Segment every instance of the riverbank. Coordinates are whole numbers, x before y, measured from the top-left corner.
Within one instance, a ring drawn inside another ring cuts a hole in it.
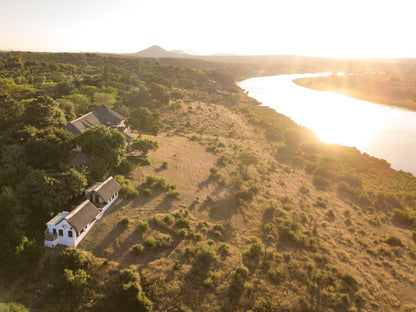
[[[342,94],[353,98],[370,102],[381,105],[409,110],[410,111],[416,112],[416,93],[413,88],[415,81],[410,77],[406,78],[397,78],[385,73],[360,73],[362,74],[346,75],[341,76],[335,75],[324,77],[302,78],[294,79],[293,82],[300,86],[314,90],[330,92]]]

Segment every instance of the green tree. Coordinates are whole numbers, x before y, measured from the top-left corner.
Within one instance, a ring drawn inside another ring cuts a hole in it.
[[[114,95],[108,93],[98,92],[93,95],[93,99],[94,105],[99,106],[104,105],[110,107],[116,102]]]
[[[127,121],[131,128],[135,130],[142,131],[149,134],[156,135],[163,129],[163,125],[160,120],[160,113],[157,109],[152,112],[147,108],[143,107],[139,107],[139,108],[132,110],[129,117]]]
[[[159,147],[159,146],[158,142],[147,138],[134,138],[132,143],[129,147],[129,149],[133,150],[137,150],[141,152],[144,156],[148,154],[149,150],[151,150],[156,151]]]
[[[37,168],[57,167],[63,159],[67,157],[72,148],[75,147],[74,140],[75,142],[75,135],[65,129],[53,127],[48,127],[48,128],[38,131],[35,136],[30,138],[25,145],[28,162]]]
[[[256,165],[259,161],[259,159],[255,152],[247,151],[242,151],[238,156],[238,158],[241,162],[246,168],[246,173],[247,175],[248,166],[251,165]]]
[[[81,195],[87,184],[86,176],[72,168],[67,171],[56,173],[49,173],[44,170],[34,170],[28,174],[26,178],[17,188],[17,193],[22,204],[32,209],[32,215],[35,220],[44,222],[49,217],[53,214],[59,212],[63,206],[67,204],[74,198]]]
[[[91,159],[101,159],[107,168],[114,168],[118,166],[125,157],[125,149],[126,151],[125,139],[122,133],[116,130],[111,130],[101,124],[100,126],[92,127],[82,132],[78,138],[78,142],[82,149]]]
[[[25,306],[19,303],[11,302],[7,303],[0,303],[0,312],[29,312],[29,310],[27,310]]]
[[[23,115],[24,111],[24,106],[21,101],[17,101],[7,94],[0,94],[0,130],[5,130],[20,121]]]
[[[168,104],[170,99],[169,93],[169,89],[166,86],[159,84],[153,82],[153,83],[150,84],[150,88],[149,89],[154,105],[157,107],[163,106]]]
[[[58,106],[57,102],[48,96],[39,96],[30,102],[26,108],[23,117],[23,121],[27,124],[34,126],[39,129],[54,126],[60,127],[66,124],[65,114]]]

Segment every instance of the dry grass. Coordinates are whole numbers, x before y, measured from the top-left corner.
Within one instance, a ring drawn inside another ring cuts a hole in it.
[[[290,253],[292,262],[302,266],[318,255],[323,255],[334,272],[347,272],[354,276],[365,293],[365,311],[386,311],[399,310],[403,304],[415,305],[416,247],[407,230],[393,225],[385,213],[365,211],[339,198],[333,189],[323,192],[314,188],[310,177],[301,169],[287,167],[275,161],[273,149],[254,128],[248,124],[242,114],[214,104],[192,103],[176,111],[165,110],[162,115],[171,128],[155,138],[159,143],[160,149],[150,154],[151,166],[137,167],[131,174],[135,187],[140,193],[149,186],[145,185],[145,177],[150,173],[166,178],[181,194],[178,199],[167,198],[166,192],[154,190],[150,197],[140,195],[132,200],[119,200],[95,226],[81,244],[82,248],[125,266],[135,266],[141,271],[148,296],[155,302],[157,310],[178,308],[182,305],[197,311],[227,311],[252,308],[258,297],[270,297],[282,306],[295,307],[294,303],[310,297],[304,281],[288,280],[278,285],[271,283],[260,269],[250,273],[250,277],[238,292],[233,287],[234,270],[243,260],[243,254],[255,239],[262,239],[265,248],[270,247],[281,254]],[[310,232],[316,224],[319,248],[316,252],[288,243],[282,243],[279,239],[278,229],[281,225],[276,224],[272,231],[273,237],[267,238],[262,229],[267,220],[263,220],[263,211],[270,201],[275,201],[278,210],[288,217],[304,214],[305,218],[297,233]],[[235,173],[238,169],[237,153],[246,150],[255,151],[261,160],[257,167],[249,166],[248,180],[242,180],[241,189],[248,189],[253,182],[260,186],[259,192],[251,202],[234,202],[233,195],[238,188],[234,185]],[[211,238],[217,248],[225,241],[229,247],[229,255],[202,270],[196,261],[199,248]],[[145,242],[149,237],[156,237],[161,234],[170,235],[172,240],[170,247],[152,250],[145,247],[143,255],[134,255],[129,251],[132,245]],[[200,236],[197,240],[188,237],[182,238],[173,224],[167,226],[162,219],[167,215],[186,214],[190,222],[190,229]],[[217,161],[223,155],[227,155],[233,162],[218,167],[218,171],[226,180],[222,185],[210,177],[210,168],[217,166]],[[392,234],[400,238],[405,247],[394,248],[383,241]],[[150,223],[149,231],[139,233],[135,226],[140,219]],[[216,239],[209,230],[216,224],[223,225],[224,232]],[[119,224],[120,218],[127,216],[132,220],[127,228]],[[319,198],[326,200],[326,208],[319,208],[314,205]],[[308,195],[299,194],[301,184],[311,190]],[[283,207],[282,197],[288,197],[290,205]],[[361,309],[358,303],[351,299],[350,306]],[[151,224],[155,216],[161,225]],[[210,148],[214,143],[218,148],[213,152]],[[207,196],[211,196],[213,201],[205,202]],[[163,161],[168,163],[167,168],[163,168]],[[198,226],[198,222],[207,222],[202,226]],[[286,294],[283,299],[280,295],[281,291]],[[272,163],[277,164],[276,168],[272,170]]]

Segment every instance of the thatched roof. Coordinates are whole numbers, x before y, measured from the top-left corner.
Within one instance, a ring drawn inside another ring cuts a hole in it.
[[[89,164],[90,160],[90,158],[85,153],[81,152],[80,152],[71,160],[70,165],[75,166],[86,166]]]
[[[107,107],[103,105],[90,112],[72,121],[65,126],[65,129],[77,135],[89,128],[95,126],[102,125],[100,124],[107,125],[117,125],[121,123],[125,118],[121,115]]]
[[[105,201],[109,201],[113,195],[119,191],[120,191],[121,187],[121,186],[113,177],[109,177],[108,179],[101,183],[93,186],[87,190],[91,192],[95,192]]]
[[[88,224],[94,220],[100,212],[89,200],[85,200],[85,201],[72,210],[64,219],[68,221],[77,232],[78,232]]]

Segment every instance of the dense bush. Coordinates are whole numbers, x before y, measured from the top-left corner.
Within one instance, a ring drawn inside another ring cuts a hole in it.
[[[134,188],[130,180],[126,179],[125,177],[120,175],[117,175],[113,178],[117,179],[115,180],[120,183],[121,187],[120,194],[125,197],[128,198],[136,197],[138,195],[138,191],[134,189]]]

